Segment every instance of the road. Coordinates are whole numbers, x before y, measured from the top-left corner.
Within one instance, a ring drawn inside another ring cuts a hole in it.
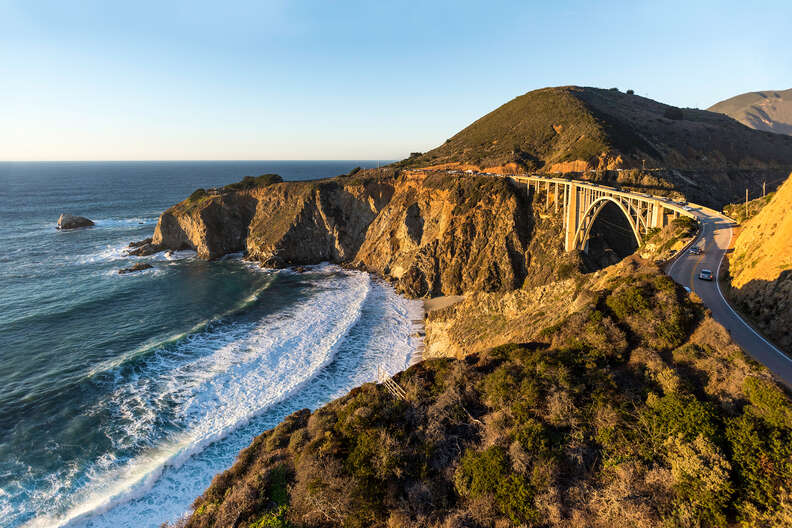
[[[698,271],[704,268],[712,270],[713,274],[717,279],[719,269],[731,241],[733,222],[729,219],[710,209],[694,207],[693,212],[701,222],[701,231],[694,244],[704,251],[702,255],[695,255],[687,251],[673,262],[667,273],[678,283],[689,288],[699,296],[712,313],[712,317],[729,331],[734,342],[752,357],[770,369],[780,381],[792,389],[792,360],[776,347],[753,330],[731,307],[725,299],[716,280],[706,281],[698,279]]]

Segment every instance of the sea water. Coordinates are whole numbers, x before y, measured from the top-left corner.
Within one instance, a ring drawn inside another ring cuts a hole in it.
[[[289,181],[336,175],[372,162],[344,162],[184,162],[0,163],[0,527],[154,527],[182,516],[217,473],[229,467],[254,436],[276,425],[285,415],[305,407],[313,409],[374,377],[378,365],[391,374],[406,367],[417,344],[410,321],[420,312],[418,303],[398,297],[388,285],[363,273],[324,264],[303,272],[263,269],[234,255],[212,262],[201,261],[188,251],[137,258],[125,256],[125,245],[152,235],[159,213],[197,188],[225,185],[248,175],[277,172]],[[55,222],[62,211],[92,218],[96,227],[57,232]],[[149,262],[153,268],[124,276],[116,272],[136,262]]]

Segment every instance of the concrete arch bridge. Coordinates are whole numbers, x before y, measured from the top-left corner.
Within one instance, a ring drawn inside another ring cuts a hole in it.
[[[641,193],[620,190],[612,187],[576,180],[523,175],[510,177],[514,182],[525,185],[528,190],[532,188],[538,193],[544,190],[546,197],[546,208],[553,207],[555,212],[563,214],[565,251],[581,250],[587,251],[590,232],[595,221],[604,208],[610,204],[615,204],[624,215],[639,246],[642,244],[644,236],[653,228],[662,228],[679,215],[696,218],[693,211],[696,205],[676,202],[670,199]]]

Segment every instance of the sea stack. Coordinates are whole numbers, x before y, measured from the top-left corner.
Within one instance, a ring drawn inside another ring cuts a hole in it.
[[[57,229],[71,229],[91,226],[95,225],[93,221],[87,218],[64,213],[60,215],[57,224]]]

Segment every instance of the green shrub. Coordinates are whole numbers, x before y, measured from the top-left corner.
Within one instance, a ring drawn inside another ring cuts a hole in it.
[[[537,456],[549,452],[551,445],[551,440],[546,427],[539,421],[533,418],[528,418],[517,425],[514,430],[513,435],[514,440],[518,441],[525,450],[530,453]]]
[[[773,512],[778,509],[783,490],[789,491],[792,486],[792,435],[789,430],[776,428],[748,412],[728,421],[725,434],[731,453],[731,460],[738,484],[737,497],[738,501],[737,508],[747,520],[757,513]]]
[[[630,285],[618,289],[606,298],[606,304],[618,318],[623,319],[630,315],[639,314],[649,310],[650,306],[646,292],[642,286]]]
[[[286,505],[289,499],[287,486],[290,478],[290,469],[282,463],[272,469],[269,473],[267,489],[267,493],[271,501],[280,506]]]
[[[691,234],[697,230],[698,225],[697,221],[693,218],[686,216],[680,216],[671,220],[671,225],[678,230],[684,230]]]
[[[663,443],[672,436],[679,436],[686,441],[692,441],[700,435],[709,441],[715,441],[719,436],[717,414],[710,404],[698,400],[693,396],[681,394],[669,394],[662,397],[650,395],[645,408],[639,413],[644,429],[643,436],[639,441],[645,457],[652,460],[659,453],[663,452]]]
[[[520,368],[513,365],[507,364],[499,367],[492,373],[486,377],[484,384],[484,389],[485,399],[490,406],[495,407],[510,404],[513,400],[519,396],[521,382],[523,374]]]
[[[716,446],[702,435],[698,435],[693,441],[683,441],[680,436],[669,438],[666,444],[674,485],[675,497],[673,503],[673,515],[676,525],[685,526],[726,526],[726,509],[733,493],[733,488],[729,476],[731,466]]]
[[[752,405],[748,410],[765,420],[769,424],[774,427],[792,429],[792,408],[790,408],[789,400],[786,398],[781,389],[769,380],[755,377],[747,377],[744,382],[743,388],[748,398]]]
[[[281,176],[277,174],[264,174],[256,177],[250,176],[245,177],[239,182],[231,184],[225,186],[224,189],[229,190],[245,190],[259,187],[263,187],[277,183],[281,183],[283,180]]]
[[[464,496],[474,498],[490,495],[494,496],[496,505],[501,512],[509,517],[516,525],[535,521],[538,514],[533,505],[533,497],[534,493],[525,477],[519,474],[511,472],[509,457],[503,448],[495,446],[479,452],[469,449],[465,453],[455,474],[455,484],[458,492]]]
[[[249,528],[291,528],[292,525],[287,521],[288,507],[284,506],[280,506],[275,510],[266,513],[257,520],[249,524]]]
[[[187,201],[189,202],[193,202],[198,201],[207,196],[206,190],[202,188],[198,188],[188,197]]]

